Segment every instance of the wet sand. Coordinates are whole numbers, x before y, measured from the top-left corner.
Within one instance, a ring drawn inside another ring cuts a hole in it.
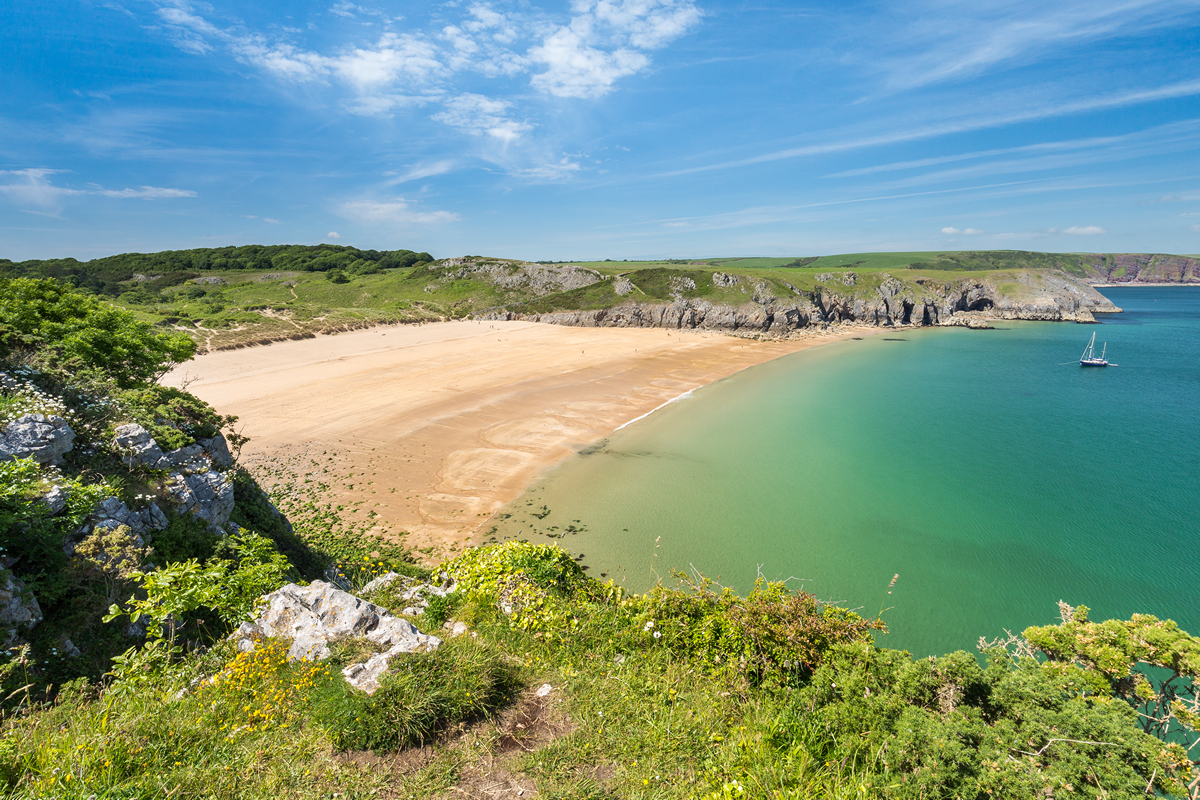
[[[407,533],[406,544],[427,548],[431,558],[478,539],[478,533],[493,513],[518,496],[547,468],[679,395],[759,363],[840,338],[869,335],[879,329],[842,328],[788,341],[753,341],[711,333],[651,329],[573,328],[536,323],[460,321],[422,325],[392,326],[203,355],[173,371],[163,383],[183,385],[224,414],[237,414],[250,441],[242,452],[242,463],[270,463],[289,455],[336,453],[333,470],[358,482],[357,490],[342,490],[344,501],[364,501],[359,512],[375,511],[387,530]]]

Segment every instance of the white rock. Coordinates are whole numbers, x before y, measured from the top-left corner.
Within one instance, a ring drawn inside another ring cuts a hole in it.
[[[182,513],[191,513],[208,523],[209,528],[220,535],[224,534],[224,526],[228,521],[234,506],[234,491],[233,482],[227,475],[217,472],[185,475],[180,473],[172,473],[168,489],[173,502]]]
[[[68,493],[62,486],[53,486],[42,498],[42,502],[46,504],[52,517],[62,512],[66,507]]]
[[[552,684],[546,683],[539,687],[534,694],[538,697],[545,697],[549,695],[553,690]]]
[[[130,467],[137,465],[145,466],[151,468],[160,468],[164,457],[164,453],[148,431],[142,426],[136,423],[130,423],[119,426],[115,429],[114,447],[122,454],[123,462]]]
[[[37,626],[44,618],[36,597],[25,589],[25,584],[8,570],[0,570],[0,629],[4,634],[4,646],[6,647],[16,639],[19,633],[31,630]]]
[[[200,444],[193,444],[165,453],[159,463],[159,468],[187,474],[203,473],[211,471],[213,465],[211,460]]]
[[[139,515],[145,527],[150,530],[157,531],[163,530],[170,524],[164,512],[155,503],[151,503],[150,505],[140,511]]]
[[[385,588],[390,585],[398,579],[410,580],[397,573],[388,571],[390,572],[375,578],[368,582],[360,591],[364,594],[370,594]]]
[[[41,464],[59,464],[64,454],[72,449],[75,433],[64,419],[55,415],[27,414],[7,424],[0,434],[0,461],[31,457]]]
[[[293,659],[320,660],[330,657],[329,642],[362,637],[384,648],[384,652],[371,656],[366,662],[351,665],[342,671],[350,685],[368,693],[377,691],[379,677],[384,673],[391,658],[401,653],[432,650],[441,644],[441,639],[423,633],[410,623],[377,606],[322,581],[316,581],[305,587],[290,584],[266,596],[266,607],[255,624],[267,637],[286,637],[293,640],[288,656]],[[235,635],[239,643],[253,639],[240,630]]]
[[[108,531],[116,530],[120,526],[128,527],[138,547],[146,545],[142,535],[146,530],[146,525],[140,513],[131,510],[123,501],[116,497],[108,497],[97,504],[92,516],[92,523],[84,525],[84,530],[101,529]]]
[[[234,460],[229,450],[227,441],[223,435],[219,433],[211,438],[197,441],[209,457],[213,467],[219,470],[227,469],[233,466]]]

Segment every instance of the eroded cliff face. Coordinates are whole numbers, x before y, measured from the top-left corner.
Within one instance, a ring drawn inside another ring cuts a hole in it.
[[[1118,284],[1200,284],[1200,259],[1167,254],[1089,254],[1082,258],[1083,264],[1091,273],[1090,277],[1093,281]]]
[[[1087,283],[1061,273],[1020,273],[963,278],[948,283],[917,277],[907,284],[888,275],[877,288],[858,287],[842,274],[806,293],[792,287],[792,296],[784,298],[757,292],[744,303],[736,305],[679,297],[670,302],[626,301],[608,308],[532,314],[509,310],[490,313],[484,319],[525,320],[584,327],[645,327],[708,330],[744,335],[780,337],[842,323],[876,326],[953,326],[986,327],[985,319],[1093,322],[1095,314],[1121,311]]]

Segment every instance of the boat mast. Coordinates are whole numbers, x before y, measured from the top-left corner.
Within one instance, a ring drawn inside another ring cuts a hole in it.
[[[1094,343],[1095,333],[1093,331],[1093,335],[1089,343],[1085,348],[1084,352],[1081,356],[1081,360],[1086,360],[1091,358]]]

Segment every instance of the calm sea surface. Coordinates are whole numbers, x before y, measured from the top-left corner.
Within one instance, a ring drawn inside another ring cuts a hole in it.
[[[942,329],[896,332],[820,347],[754,368],[702,390],[613,435],[598,447],[567,462],[511,507],[499,533],[541,540],[536,531],[583,529],[559,540],[565,548],[582,553],[592,575],[612,577],[638,591],[671,569],[694,568],[744,592],[759,572],[770,579],[797,577],[808,591],[872,615],[882,607],[891,631],[881,643],[923,655],[972,648],[978,639],[1056,620],[1056,600],[1090,606],[1094,619],[1143,612],[1172,618],[1196,634],[1200,629],[1200,288],[1134,288],[1102,290],[1125,312],[1102,317],[1103,324],[1002,323],[997,331]],[[1076,362],[1093,330],[1119,368],[1083,369]],[[897,572],[900,578],[889,596],[886,587]]]

